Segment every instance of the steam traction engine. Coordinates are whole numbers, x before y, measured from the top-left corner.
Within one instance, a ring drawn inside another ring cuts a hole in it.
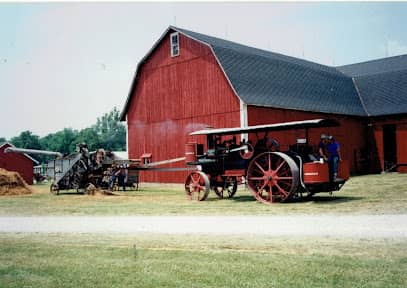
[[[276,124],[252,126],[243,128],[208,129],[193,132],[189,135],[206,135],[207,141],[207,152],[203,151],[204,144],[192,143],[186,144],[186,165],[196,165],[197,171],[192,172],[186,177],[185,190],[188,198],[202,201],[206,199],[211,189],[221,198],[235,196],[238,184],[244,180],[255,198],[259,201],[265,203],[270,203],[278,201],[283,202],[303,196],[311,196],[316,193],[338,191],[349,178],[349,165],[347,160],[343,160],[339,165],[338,178],[334,179],[330,176],[328,164],[318,161],[312,153],[312,147],[308,143],[308,129],[315,128],[338,126],[336,121],[324,119],[289,122]],[[297,139],[297,143],[291,145],[288,151],[280,152],[277,141],[267,136],[270,131],[283,131],[291,129],[305,129],[306,139]],[[258,133],[264,132],[265,136],[252,141],[236,143],[236,135]]]

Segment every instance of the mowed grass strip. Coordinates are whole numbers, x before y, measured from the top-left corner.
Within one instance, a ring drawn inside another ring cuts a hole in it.
[[[406,287],[407,255],[407,242],[403,240],[382,240],[316,239],[312,238],[296,239],[241,236],[219,237],[209,236],[139,235],[131,237],[127,236],[52,234],[0,234],[0,287],[242,287]]]
[[[396,214],[407,213],[407,174],[389,173],[388,174],[359,176],[352,177],[341,190],[331,195],[327,193],[316,194],[311,200],[298,201],[293,203],[278,203],[271,205],[262,204],[254,200],[250,192],[244,185],[240,186],[234,198],[230,199],[219,199],[214,192],[210,193],[208,199],[202,202],[188,201],[185,196],[182,184],[161,185],[157,184],[147,184],[141,183],[140,191],[118,192],[116,196],[92,196],[77,194],[73,191],[65,192],[58,196],[50,194],[48,185],[37,185],[33,186],[35,193],[30,195],[14,196],[0,196],[0,215],[261,215],[306,214],[338,213],[345,214]]]

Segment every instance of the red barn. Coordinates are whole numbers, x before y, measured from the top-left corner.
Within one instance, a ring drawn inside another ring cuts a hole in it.
[[[271,52],[249,47],[225,40],[170,26],[138,65],[135,75],[121,118],[127,121],[128,152],[130,158],[151,157],[152,162],[183,156],[185,143],[194,139],[205,144],[205,139],[198,139],[188,136],[190,132],[207,127],[235,127],[319,118],[331,118],[337,120],[341,125],[335,128],[314,130],[309,136],[311,143],[318,143],[321,133],[333,134],[340,143],[343,157],[350,160],[352,173],[382,171],[394,165],[407,163],[407,55],[339,67],[331,67]],[[142,180],[152,182],[184,182],[185,172],[146,172]],[[275,133],[273,137],[277,139],[284,148],[295,141],[301,131]],[[178,168],[185,164],[179,163]]]
[[[14,153],[5,153],[5,149],[9,147],[15,147],[11,143],[7,143],[0,144],[0,168],[3,168],[9,171],[13,171],[18,172],[27,183],[27,184],[33,185],[33,163],[38,164],[40,163],[26,154]]]

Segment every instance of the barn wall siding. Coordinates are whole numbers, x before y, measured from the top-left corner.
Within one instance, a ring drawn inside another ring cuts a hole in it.
[[[144,153],[152,153],[152,161],[158,161],[176,158],[184,156],[185,142],[197,140],[196,138],[187,136],[190,132],[211,126],[216,128],[240,126],[240,110],[239,101],[228,84],[226,79],[211,51],[207,46],[180,35],[180,56],[171,58],[170,54],[169,37],[166,36],[139,71],[137,84],[132,97],[127,116],[129,144],[129,158],[139,158]],[[140,180],[150,182],[184,182],[186,172],[142,172]],[[170,167],[186,167],[183,162]],[[198,140],[205,142],[204,138]]]
[[[11,145],[5,144],[0,149],[0,168],[3,168],[9,171],[14,171],[20,174],[27,184],[32,185],[33,183],[33,162],[28,158],[22,154],[16,153],[6,153],[3,151]]]
[[[383,172],[385,168],[384,161],[384,154],[383,131],[383,126],[391,124],[396,126],[396,144],[397,148],[396,155],[398,164],[407,164],[407,116],[401,116],[399,117],[395,116],[390,116],[384,119],[374,119],[371,121],[374,132],[374,139],[377,143],[377,156],[380,163],[380,168]],[[407,166],[400,166],[397,170],[398,172],[407,173]]]
[[[291,121],[310,120],[320,118],[328,118],[333,119],[339,122],[340,126],[336,127],[322,128],[315,128],[309,129],[309,144],[316,146],[319,143],[321,134],[333,135],[340,144],[341,148],[342,158],[350,160],[351,173],[360,173],[363,168],[360,163],[361,154],[366,148],[366,129],[367,125],[366,121],[360,118],[352,118],[344,116],[310,112],[262,107],[248,106],[248,125],[270,124],[275,123]],[[289,145],[295,144],[297,138],[305,138],[305,129],[269,133],[269,136],[275,138],[279,143],[282,150],[287,150]]]
[[[374,129],[374,141],[376,142],[377,148],[377,155],[379,160],[380,166],[380,171],[384,171],[384,163],[383,138],[383,131],[381,126],[375,126]]]
[[[192,141],[206,143],[204,136],[190,137],[188,133],[211,126],[215,128],[228,127],[239,127],[241,118],[239,99],[234,93],[209,47],[199,42],[186,37],[180,34],[180,56],[171,58],[169,32],[154,49],[139,67],[134,89],[130,99],[127,112],[129,158],[139,158],[144,153],[152,153],[152,161],[159,161],[184,156],[185,143]],[[400,119],[392,118],[379,120],[366,117],[356,117],[283,109],[247,106],[248,125],[254,125],[322,118],[332,118],[339,122],[341,126],[322,129],[310,129],[309,138],[311,144],[317,145],[322,133],[334,135],[340,144],[343,158],[350,160],[351,173],[379,172],[383,170],[383,124],[397,124],[397,156],[399,164],[407,162],[406,117]],[[143,172],[141,174],[141,181],[154,182],[183,182],[187,172]],[[272,137],[276,138],[284,149],[288,149],[288,145],[295,143],[296,139],[305,137],[304,130],[297,131],[275,132]],[[168,166],[175,167],[186,167],[182,162]],[[401,166],[398,171],[407,170]]]
[[[401,124],[397,126],[396,134],[397,144],[397,159],[399,164],[407,165],[407,123],[405,124]],[[398,168],[398,172],[405,173],[407,173],[407,166],[401,166]]]

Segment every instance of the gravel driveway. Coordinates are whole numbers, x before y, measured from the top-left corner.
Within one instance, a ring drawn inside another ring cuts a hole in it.
[[[101,233],[112,234],[116,233],[125,234],[151,233],[186,234],[211,234],[215,235],[234,234],[282,236],[315,236],[338,237],[367,238],[407,238],[407,214],[405,215],[355,215],[351,216],[335,215],[310,215],[272,216],[100,216],[64,216],[0,217],[0,232],[49,233]]]

